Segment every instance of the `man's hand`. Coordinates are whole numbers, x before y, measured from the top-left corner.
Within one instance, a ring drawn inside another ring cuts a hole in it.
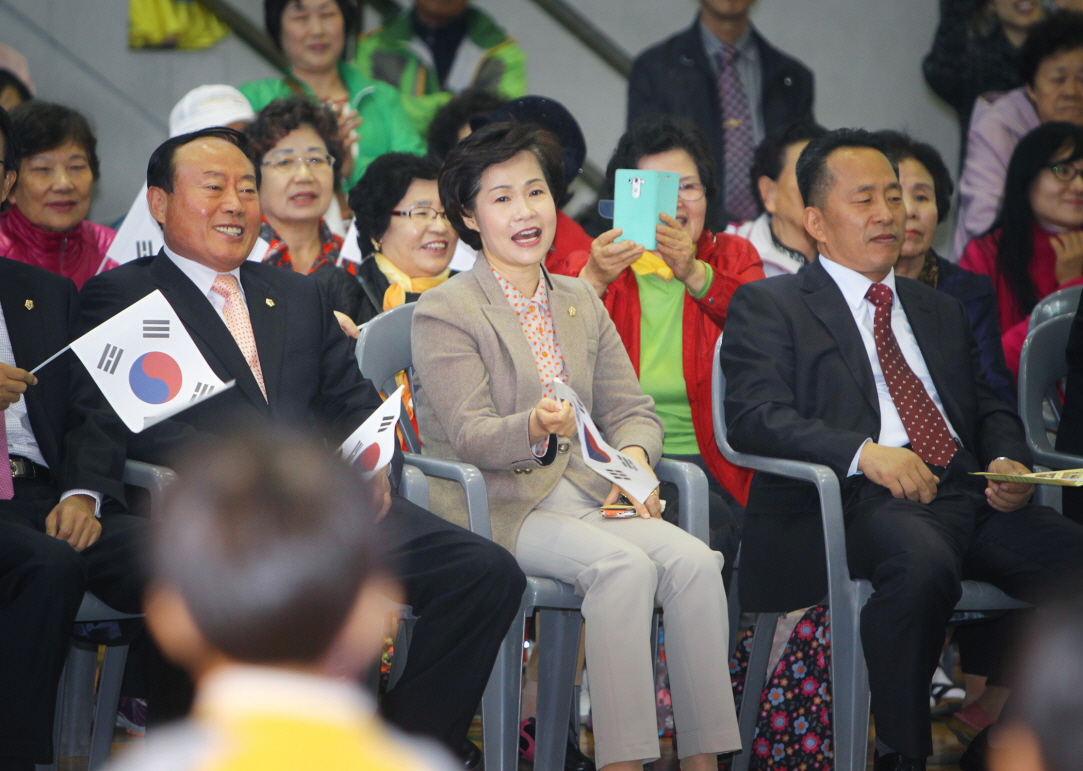
[[[696,258],[697,247],[690,236],[681,226],[679,221],[666,213],[661,213],[660,218],[663,223],[656,226],[657,253],[673,271],[675,277],[683,283],[694,294],[702,291],[706,276],[706,266]]]
[[[568,401],[558,401],[544,396],[538,403],[530,415],[528,421],[530,441],[532,445],[555,433],[557,436],[572,437],[577,433],[577,427],[572,404]]]
[[[97,541],[101,533],[101,522],[94,516],[96,503],[93,497],[83,494],[74,494],[59,502],[48,515],[45,521],[45,531],[47,535],[67,542],[79,553]]]
[[[866,443],[862,449],[858,463],[858,469],[872,481],[889,489],[894,497],[918,501],[924,504],[932,502],[937,492],[938,480],[917,454],[906,448],[885,447],[870,441]]]
[[[624,232],[619,227],[600,234],[592,243],[590,258],[578,276],[589,282],[601,297],[609,286],[619,275],[622,271],[638,259],[644,253],[644,247],[632,241],[614,242]]]
[[[639,502],[634,497],[614,483],[603,505],[608,506],[616,503],[622,493],[632,503],[640,517],[645,519],[656,518],[661,519],[662,515],[661,506],[658,488],[652,491],[645,502]],[[638,446],[629,446],[621,449],[621,452],[633,459],[640,465],[653,473],[644,450]]]
[[[1028,503],[1034,491],[1034,485],[1014,482],[999,482],[990,480],[985,492],[989,505],[995,509],[1004,512],[1010,512],[1020,508]],[[1018,462],[1005,458],[998,458],[990,463],[987,469],[989,473],[1008,474],[1026,474],[1031,473],[1031,469]]]
[[[25,370],[0,362],[0,410],[5,410],[13,403],[18,402],[29,386],[38,384],[38,380],[36,376]]]

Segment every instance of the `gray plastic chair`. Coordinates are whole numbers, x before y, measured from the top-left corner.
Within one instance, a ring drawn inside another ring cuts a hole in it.
[[[1059,398],[1055,389],[1056,383],[1067,374],[1066,347],[1076,312],[1068,312],[1049,319],[1031,329],[1022,349],[1019,383],[1019,409],[1026,431],[1027,442],[1036,463],[1051,469],[1083,468],[1083,457],[1056,451],[1050,441],[1042,411],[1049,400],[1059,405]],[[1059,409],[1056,416],[1059,422]]]
[[[1028,334],[1046,321],[1065,314],[1074,314],[1080,305],[1080,299],[1083,292],[1083,285],[1077,285],[1055,291],[1038,302],[1030,315],[1028,323]]]
[[[847,562],[844,525],[839,481],[833,470],[824,465],[738,453],[728,443],[724,404],[726,383],[719,356],[722,339],[720,335],[714,354],[712,392],[714,432],[719,449],[730,462],[758,471],[810,482],[816,486],[820,502],[825,544],[831,631],[832,723],[834,737],[835,770],[840,771],[864,771],[867,760],[870,701],[868,677],[860,635],[860,611],[873,591],[870,581],[851,578]],[[778,614],[760,614],[754,635],[739,719],[743,751],[734,761],[733,771],[747,771],[762,691],[767,680],[767,665]],[[1012,598],[991,584],[973,581],[962,581],[962,597],[956,607],[956,613],[996,612],[1026,608],[1028,604]]]

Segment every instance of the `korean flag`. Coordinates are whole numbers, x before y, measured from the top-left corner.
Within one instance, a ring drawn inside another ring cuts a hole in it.
[[[396,440],[396,426],[401,413],[403,386],[401,386],[345,440],[340,449],[342,457],[350,464],[356,464],[366,476],[385,467],[392,460]]]

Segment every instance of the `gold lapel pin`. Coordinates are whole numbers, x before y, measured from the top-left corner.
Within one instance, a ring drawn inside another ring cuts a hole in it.
[[[28,310],[32,310],[34,307],[34,303],[31,299],[27,299],[24,304],[25,308]]]
[[[275,305],[274,301],[270,298],[266,298],[265,302],[266,302],[267,306],[272,307],[276,306]]]
[[[577,313],[575,306],[570,306],[568,310],[569,317],[570,316],[575,317]]]

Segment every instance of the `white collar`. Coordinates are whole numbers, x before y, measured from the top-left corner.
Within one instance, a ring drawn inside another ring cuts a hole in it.
[[[856,314],[861,310],[867,291],[874,282],[862,274],[829,259],[820,254],[818,259],[839,288],[852,312]],[[897,301],[897,295],[894,271],[893,267],[881,283],[891,289],[893,297],[893,309]]]
[[[298,715],[306,718],[348,724],[368,718],[374,712],[372,703],[355,683],[273,667],[234,663],[220,668],[208,674],[201,683],[195,706],[197,713],[208,715],[267,714]]]
[[[219,273],[213,269],[191,259],[182,256],[171,250],[168,245],[164,245],[163,250],[169,258],[196,286],[204,296],[209,296],[215,280]],[[236,278],[240,286],[240,267],[228,272]],[[243,287],[241,291],[243,297]]]

